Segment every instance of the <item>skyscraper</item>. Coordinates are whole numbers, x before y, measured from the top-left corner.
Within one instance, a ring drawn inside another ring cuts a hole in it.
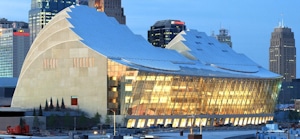
[[[37,35],[40,31],[52,18],[54,16],[59,12],[65,8],[70,6],[76,4],[76,0],[32,0],[31,3],[31,8],[29,12],[29,18],[30,38],[30,43],[32,43]]]
[[[121,0],[89,0],[89,7],[94,7],[98,10],[97,11],[105,12],[107,16],[114,17],[115,17],[117,21],[121,24],[126,24],[126,18],[124,14],[124,11],[121,5]]]
[[[0,19],[0,77],[18,77],[20,73],[23,62],[26,56],[30,46],[29,41],[29,34],[28,23],[23,22],[11,21],[7,21],[9,20],[2,18],[4,19]]]
[[[216,38],[219,42],[226,43],[232,48],[231,36],[229,34],[227,29],[222,28],[219,30],[219,34],[215,36]]]
[[[296,50],[295,43],[294,34],[291,30],[291,28],[285,27],[282,21],[279,26],[275,28],[271,35],[271,38],[269,52],[269,68],[270,70],[283,76],[283,81],[287,81],[289,82],[296,78]]]
[[[165,48],[166,46],[177,34],[186,29],[185,23],[179,20],[162,20],[158,21],[152,26],[148,32],[148,40],[152,45],[156,47],[160,47]]]

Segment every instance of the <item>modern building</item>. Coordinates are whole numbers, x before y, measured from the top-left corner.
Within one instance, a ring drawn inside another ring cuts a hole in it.
[[[244,55],[235,52],[225,44],[221,43],[214,38],[196,30],[181,31],[164,49],[153,47],[140,35],[136,35],[125,25],[120,24],[113,18],[86,6],[71,6],[62,11],[53,18],[39,34],[30,49],[24,63],[12,101],[12,107],[21,107],[30,108],[37,107],[50,99],[63,99],[66,107],[84,111],[91,117],[98,112],[102,115],[117,115],[117,123],[126,122],[127,127],[136,127],[141,128],[159,124],[180,127],[190,126],[193,120],[196,125],[212,126],[220,124],[227,124],[240,125],[265,123],[273,118],[275,106],[282,76],[267,70],[257,64]]]
[[[76,2],[80,5],[87,5],[88,7],[88,1],[90,0],[78,0],[78,2]]]
[[[113,17],[115,17],[117,21],[121,24],[126,24],[126,18],[124,14],[124,9],[123,9],[121,4],[121,0],[89,0],[89,5],[90,7],[94,7],[98,10],[97,11],[105,12],[108,16]]]
[[[296,50],[295,43],[294,34],[291,30],[291,28],[285,27],[282,21],[279,26],[275,28],[271,35],[270,45],[269,52],[269,70],[273,72],[277,73],[283,76],[283,81],[287,81],[289,82],[296,78]]]
[[[219,34],[215,36],[217,40],[223,43],[224,43],[228,44],[232,49],[232,47],[231,37],[227,29],[222,28],[219,30]]]
[[[32,0],[31,3],[31,8],[29,12],[29,18],[30,38],[30,44],[33,42],[37,35],[40,31],[52,18],[54,16],[59,12],[65,8],[71,6],[71,5],[75,5],[77,0]]]
[[[179,20],[161,20],[159,21],[158,21],[152,26],[148,32],[148,40],[153,46],[158,47],[165,48],[168,43],[179,33],[184,30],[186,30],[186,27],[184,22]]]
[[[278,100],[278,104],[293,104],[297,98],[299,101],[300,97],[300,92],[299,94],[300,86],[300,79],[292,79],[292,81],[288,82],[282,82],[282,84],[279,94]]]
[[[0,22],[0,77],[18,77],[20,73],[22,66],[24,60],[26,56],[30,46],[29,42],[29,38],[30,32],[29,34],[28,24],[24,22],[12,21],[8,21],[5,19],[1,19]]]
[[[24,28],[28,28],[28,23],[21,21],[10,21],[5,18],[1,18],[0,21],[0,28],[12,28],[17,29]]]

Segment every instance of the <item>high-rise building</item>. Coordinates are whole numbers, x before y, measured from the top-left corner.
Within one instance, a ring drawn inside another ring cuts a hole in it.
[[[29,12],[29,18],[30,38],[30,43],[32,43],[37,35],[40,31],[52,18],[54,16],[59,12],[65,8],[71,6],[71,5],[75,5],[77,0],[32,0],[31,3],[31,8]]]
[[[232,47],[231,36],[229,34],[227,29],[222,28],[219,30],[219,34],[215,36],[218,41],[224,43],[228,44],[232,49]]]
[[[160,47],[165,48],[168,43],[179,33],[184,30],[186,30],[186,27],[184,22],[179,20],[162,20],[158,21],[152,26],[148,32],[148,40],[152,45],[156,47]]]
[[[300,79],[292,79],[292,81],[286,82],[282,82],[281,88],[278,96],[278,104],[290,104],[294,103],[294,100],[299,99],[300,99],[300,92],[299,94],[300,86]]]
[[[270,45],[269,52],[269,68],[270,70],[283,76],[283,81],[291,81],[296,78],[296,50],[295,43],[294,34],[291,30],[291,28],[285,27],[282,21],[279,26],[275,28],[271,35]]]
[[[117,21],[121,24],[126,24],[126,18],[124,14],[124,10],[121,5],[121,0],[89,0],[89,2],[88,2],[90,7],[94,7],[99,11],[107,13],[105,14],[111,17],[115,17]]]
[[[28,27],[28,23],[23,22],[11,21],[7,21],[7,19],[1,19],[0,22],[0,77],[18,77],[20,73],[23,63],[24,60],[26,56],[30,46],[29,41],[29,35],[30,35]]]

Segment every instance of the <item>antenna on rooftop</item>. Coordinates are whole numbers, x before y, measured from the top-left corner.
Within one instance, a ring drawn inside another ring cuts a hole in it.
[[[281,16],[282,18],[280,24],[279,22],[279,27],[284,28],[283,15],[282,13]]]

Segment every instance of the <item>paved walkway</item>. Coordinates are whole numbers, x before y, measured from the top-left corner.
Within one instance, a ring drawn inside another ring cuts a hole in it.
[[[224,139],[228,137],[229,137],[244,135],[254,134],[258,131],[256,130],[240,130],[242,131],[236,130],[238,131],[230,130],[223,130],[219,131],[203,131],[202,135],[203,139]],[[178,131],[171,131],[169,132],[158,132],[148,133],[149,135],[153,135],[159,137],[159,139],[187,139],[188,137],[189,132],[187,131],[184,132],[182,137],[181,135],[180,137],[180,132]],[[67,136],[56,136],[40,137],[30,136],[32,137],[26,136],[13,136],[17,139],[26,139],[24,138],[31,139],[71,139]],[[107,137],[102,135],[102,136],[90,134],[88,136],[89,139],[107,139]],[[0,138],[9,139],[7,138],[11,139],[13,135],[0,135]],[[199,132],[195,132],[195,134],[199,134]]]
[[[255,130],[247,130],[243,131],[204,131],[202,134],[202,138],[205,139],[223,139],[229,137],[245,135],[254,134],[254,136],[257,131]],[[189,133],[188,132],[184,132],[182,137],[181,135],[180,137],[180,133],[154,133],[150,135],[153,135],[157,136],[161,139],[185,139],[189,138],[187,137]],[[197,132],[196,133],[197,135]]]

